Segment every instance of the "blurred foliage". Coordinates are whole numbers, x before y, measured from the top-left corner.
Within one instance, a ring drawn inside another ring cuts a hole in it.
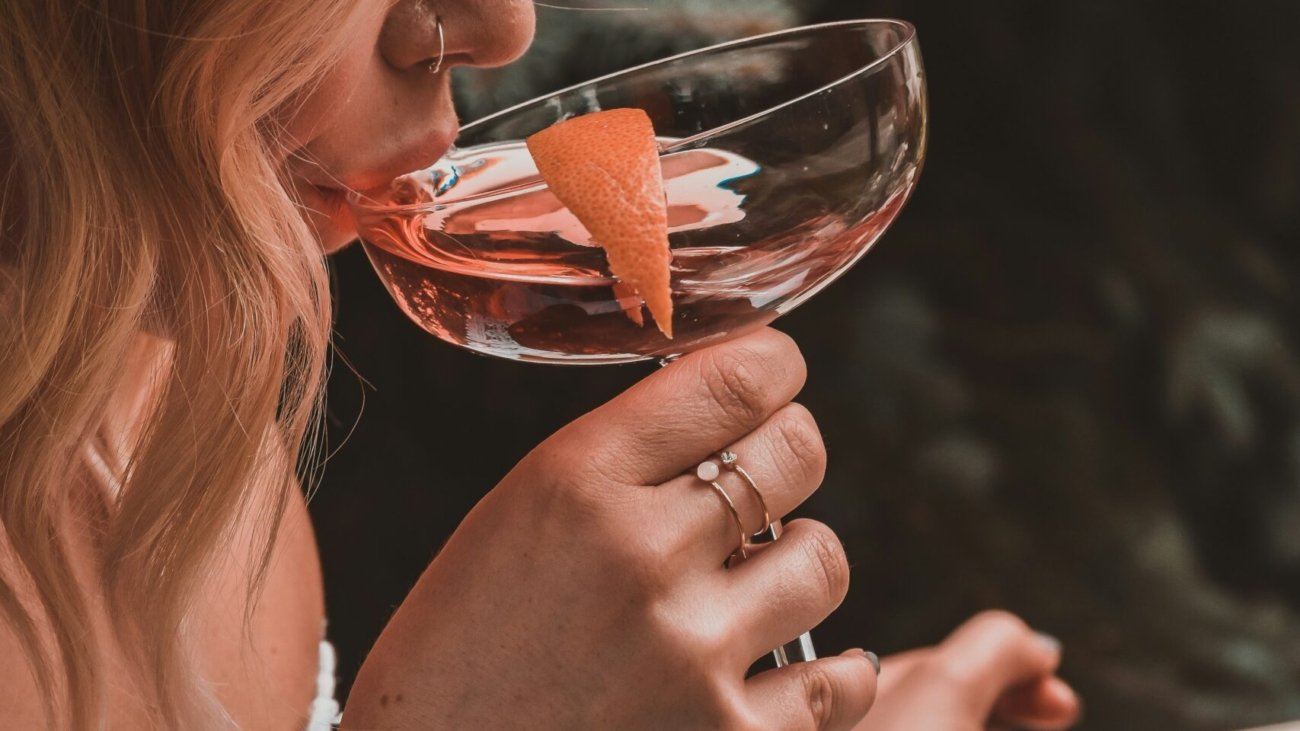
[[[1289,2],[1078,2],[1074,3],[770,2],[628,0],[641,12],[539,10],[539,46],[515,69],[465,73],[457,82],[467,118],[594,75],[720,39],[808,21],[875,16],[903,17],[918,25],[930,86],[933,129],[928,165],[915,198],[879,247],[848,276],[778,324],[804,346],[811,372],[802,400],[819,418],[832,459],[825,485],[800,512],[825,520],[841,533],[856,569],[847,603],[815,635],[826,652],[860,644],[882,652],[930,642],[978,608],[1004,606],[1065,641],[1064,673],[1085,695],[1088,729],[1224,729],[1300,717],[1300,314],[1294,285],[1300,269],[1300,53],[1290,35],[1300,26],[1300,5]],[[456,351],[404,322],[355,249],[337,259],[338,345],[363,379],[339,363],[330,385],[330,427],[340,448],[313,503],[325,565],[332,636],[339,644],[344,687],[390,612],[464,513],[518,458],[550,432],[648,372],[646,367],[563,369],[499,362]]]

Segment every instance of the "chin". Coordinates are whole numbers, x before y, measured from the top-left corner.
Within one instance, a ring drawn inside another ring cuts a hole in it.
[[[301,187],[300,192],[304,205],[301,210],[324,254],[329,255],[341,250],[357,239],[355,222],[340,192],[322,190],[314,186],[307,185]]]
[[[338,252],[347,247],[358,239],[355,230],[350,229],[336,228],[329,231],[317,231],[317,239],[321,245],[323,253],[328,256]]]
[[[307,222],[322,250],[325,255],[331,255],[345,248],[357,239],[357,232],[350,216],[328,216],[312,210],[307,216]]]

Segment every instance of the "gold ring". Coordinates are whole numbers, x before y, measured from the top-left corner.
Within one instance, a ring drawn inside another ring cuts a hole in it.
[[[719,454],[719,459],[725,468],[740,475],[754,494],[763,513],[763,523],[761,528],[752,534],[756,536],[768,528],[772,523],[771,517],[763,495],[752,476],[738,463],[738,458],[735,452],[722,450]]]
[[[738,532],[739,540],[737,547],[730,555],[738,555],[743,559],[748,557],[747,546],[749,542],[749,537],[745,530],[738,511],[732,499],[716,478],[720,474],[717,465],[711,461],[707,461],[697,466],[696,476],[710,485],[723,501],[730,513]]]

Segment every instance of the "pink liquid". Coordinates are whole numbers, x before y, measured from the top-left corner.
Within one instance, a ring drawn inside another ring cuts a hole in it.
[[[507,144],[491,150],[474,149],[472,163],[464,165],[453,189],[439,197],[437,211],[417,216],[380,212],[359,215],[365,250],[401,309],[426,331],[469,349],[511,359],[552,362],[613,363],[679,354],[762,327],[807,298],[854,262],[889,224],[901,203],[900,197],[852,227],[835,213],[822,213],[803,220],[785,215],[783,231],[764,236],[755,226],[754,212],[745,210],[746,198],[728,183],[758,172],[758,165],[728,153],[698,150],[663,157],[669,208],[674,340],[663,337],[642,305],[615,298],[603,250],[591,244],[587,232],[548,191],[531,184],[536,171],[521,144]],[[624,309],[639,309],[645,326],[638,326]]]

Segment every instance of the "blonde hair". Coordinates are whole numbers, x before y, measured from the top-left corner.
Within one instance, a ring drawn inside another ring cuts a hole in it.
[[[94,612],[105,612],[160,726],[183,729],[219,725],[223,716],[193,667],[186,631],[193,600],[220,543],[232,539],[238,514],[259,515],[253,547],[262,560],[252,586],[260,581],[287,499],[298,485],[294,470],[321,394],[330,318],[325,263],[280,173],[284,151],[277,125],[340,55],[354,0],[21,0],[0,3],[0,177],[0,321],[0,610],[25,650],[51,726],[90,728],[103,724],[105,669],[94,639]],[[152,398],[135,435],[110,431],[111,396],[143,331],[167,342],[157,353]],[[65,515],[71,503],[88,516],[97,563],[93,582],[79,581],[71,559]],[[89,445],[100,444],[117,487],[90,499],[77,488]]]

